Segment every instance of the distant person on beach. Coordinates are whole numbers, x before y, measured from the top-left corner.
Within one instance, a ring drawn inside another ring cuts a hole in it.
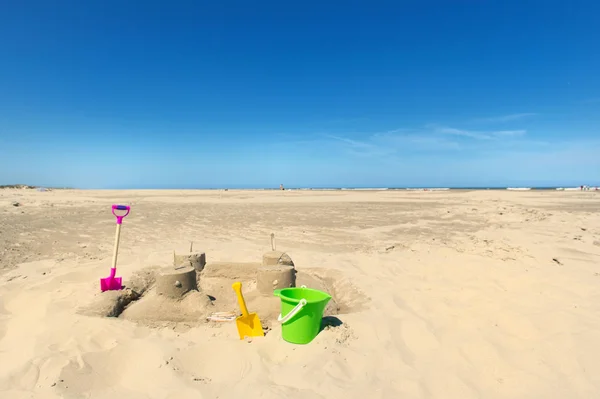
[[[281,185],[280,183],[280,190],[285,190],[282,183]]]

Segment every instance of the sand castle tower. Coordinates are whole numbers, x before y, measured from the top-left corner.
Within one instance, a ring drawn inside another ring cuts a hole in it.
[[[257,288],[260,293],[264,295],[272,295],[274,290],[292,287],[295,287],[296,281],[296,270],[293,262],[289,255],[280,251],[271,251],[263,254],[262,266],[258,268],[257,275]]]

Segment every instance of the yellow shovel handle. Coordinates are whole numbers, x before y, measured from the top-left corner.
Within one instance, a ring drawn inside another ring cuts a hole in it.
[[[232,284],[232,288],[233,288],[237,295],[238,302],[242,312],[243,316],[248,316],[249,314],[243,295],[241,290],[242,286],[241,282],[236,282]]]

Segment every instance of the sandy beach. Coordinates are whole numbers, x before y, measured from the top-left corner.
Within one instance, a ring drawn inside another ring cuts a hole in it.
[[[487,398],[600,398],[600,193],[544,191],[457,191],[435,192],[378,191],[250,191],[142,190],[102,191],[0,189],[0,398],[290,398]],[[218,310],[235,309],[235,296],[229,285],[217,288],[219,262],[260,262],[262,254],[271,250],[270,234],[275,233],[277,249],[290,255],[300,276],[311,276],[333,295],[336,309],[330,309],[332,322],[308,346],[283,342],[272,299],[253,294],[252,276],[242,275],[251,305],[269,329],[265,337],[240,340],[234,323],[188,318],[170,322],[154,322],[135,316],[133,305],[118,318],[95,315],[86,310],[102,299],[98,280],[109,275],[115,224],[109,208],[114,202],[132,206],[131,214],[123,221],[117,271],[126,285],[142,272],[173,263],[173,252],[186,253],[191,243],[207,255],[206,281],[215,281],[216,298]]]

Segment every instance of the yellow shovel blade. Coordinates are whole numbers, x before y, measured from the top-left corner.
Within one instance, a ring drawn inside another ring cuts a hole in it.
[[[241,340],[246,336],[251,337],[260,336],[264,336],[264,332],[259,318],[257,313],[251,313],[246,316],[239,316],[236,320],[239,335]]]

